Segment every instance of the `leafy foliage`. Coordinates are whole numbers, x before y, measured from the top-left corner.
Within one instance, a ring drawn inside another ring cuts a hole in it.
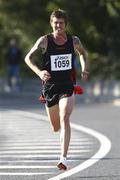
[[[51,31],[49,23],[49,17],[52,11],[59,8],[66,10],[68,13],[69,18],[68,31],[73,34],[79,36],[81,41],[85,47],[88,51],[89,57],[89,70],[92,78],[111,78],[120,79],[120,62],[119,64],[120,52],[119,48],[120,46],[120,24],[119,26],[120,18],[120,0],[78,0],[69,2],[68,0],[55,0],[51,1],[45,0],[20,0],[22,1],[14,0],[10,1],[6,0],[0,0],[0,51],[1,55],[0,64],[0,71],[3,72],[4,68],[4,55],[5,51],[8,41],[12,36],[16,36],[18,38],[19,44],[24,51],[24,55],[41,34],[42,35]]]

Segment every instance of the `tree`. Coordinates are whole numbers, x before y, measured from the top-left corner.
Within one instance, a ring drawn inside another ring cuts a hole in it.
[[[49,20],[49,16],[53,10],[60,8],[65,9],[68,13],[70,22],[68,26],[68,30],[69,32],[79,36],[81,41],[88,51],[89,55],[89,63],[91,78],[95,77],[94,76],[102,78],[116,78],[120,79],[120,74],[119,69],[120,65],[119,61],[120,53],[119,49],[120,45],[119,35],[120,33],[120,24],[119,26],[120,18],[120,0],[78,0],[69,2],[68,0],[55,0],[51,1],[45,0],[20,0],[22,1],[15,0],[9,1],[5,0],[1,0],[0,3],[0,50],[3,55],[5,49],[5,45],[9,38],[14,34],[19,38],[21,45],[26,52],[36,40],[40,36],[50,31]],[[3,58],[1,58],[1,62],[3,62]]]

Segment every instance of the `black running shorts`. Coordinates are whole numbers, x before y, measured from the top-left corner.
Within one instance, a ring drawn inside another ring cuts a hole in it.
[[[65,84],[44,84],[42,88],[42,92],[45,98],[46,103],[47,107],[51,107],[59,103],[59,100],[64,97],[68,97],[72,96],[73,92],[73,84],[71,83],[65,83],[67,84],[63,83]]]

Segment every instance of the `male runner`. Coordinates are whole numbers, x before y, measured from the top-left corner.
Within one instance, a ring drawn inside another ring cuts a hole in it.
[[[42,92],[46,102],[45,105],[48,117],[55,132],[61,130],[60,136],[61,142],[61,154],[60,159],[57,165],[58,168],[65,170],[67,169],[67,155],[70,139],[71,134],[70,123],[70,116],[72,112],[74,104],[74,94],[73,92],[74,88],[74,84],[72,76],[73,68],[74,70],[75,50],[79,54],[81,66],[81,76],[82,80],[86,80],[88,76],[88,73],[86,69],[86,63],[87,57],[86,52],[81,43],[78,37],[69,35],[66,31],[67,21],[67,16],[65,11],[59,9],[51,13],[50,20],[50,24],[53,31],[49,34],[43,36],[39,38],[35,44],[26,56],[25,59],[26,64],[39,76],[43,83]],[[43,65],[41,69],[35,64],[33,56],[36,50],[40,50],[41,48],[43,57]]]

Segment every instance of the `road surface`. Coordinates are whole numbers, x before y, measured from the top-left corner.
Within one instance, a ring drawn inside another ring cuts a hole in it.
[[[76,96],[76,101],[75,108],[71,117],[72,137],[68,157],[68,170],[64,172],[57,169],[56,165],[59,159],[60,152],[59,137],[59,133],[53,133],[45,113],[44,106],[37,101],[37,95],[30,93],[24,92],[9,93],[1,92],[0,95],[0,180],[19,180],[23,179],[28,180],[45,180],[49,179],[53,180],[66,179],[73,180],[71,179],[98,180],[120,180],[120,143],[119,139],[120,135],[120,107],[116,106],[112,103],[96,103],[82,104],[80,96]]]

